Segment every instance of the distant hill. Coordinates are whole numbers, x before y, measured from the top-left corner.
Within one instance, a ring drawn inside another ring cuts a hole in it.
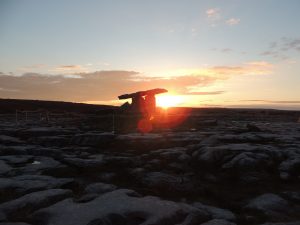
[[[82,113],[102,111],[109,111],[119,107],[107,105],[99,105],[79,103],[75,103],[59,101],[51,101],[35,100],[31,100],[9,99],[0,99],[0,113],[12,113],[16,111],[17,110],[45,110],[57,112],[82,112]]]

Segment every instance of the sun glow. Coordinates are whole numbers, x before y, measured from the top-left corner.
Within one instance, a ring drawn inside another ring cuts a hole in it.
[[[158,95],[156,99],[157,106],[164,108],[172,107],[177,106],[183,102],[183,100],[181,96],[173,95]]]

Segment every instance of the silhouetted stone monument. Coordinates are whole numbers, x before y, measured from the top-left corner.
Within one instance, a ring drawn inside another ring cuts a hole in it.
[[[131,97],[132,103],[130,104],[127,102],[120,107],[124,109],[134,113],[140,113],[144,115],[146,117],[150,117],[155,113],[156,109],[156,100],[155,95],[167,92],[167,89],[157,88],[155,89],[148,90],[144,91],[141,91],[129,94],[126,94],[118,96],[119,99],[130,99]]]

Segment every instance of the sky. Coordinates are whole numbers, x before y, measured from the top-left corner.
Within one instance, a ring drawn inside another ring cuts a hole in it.
[[[0,0],[0,98],[37,99],[120,105],[117,95],[155,88],[167,88],[179,106],[206,107],[242,107],[253,108],[300,109],[300,25],[300,0],[275,1],[271,0],[200,0],[92,0],[88,1],[80,0]]]

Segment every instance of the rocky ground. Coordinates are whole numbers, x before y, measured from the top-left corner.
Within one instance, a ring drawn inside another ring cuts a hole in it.
[[[293,225],[300,224],[300,125],[297,121],[283,122],[277,120],[273,122],[232,120],[200,121],[197,129],[167,130],[147,134],[131,133],[116,134],[83,128],[79,126],[56,123],[16,123],[2,119],[0,127],[0,224],[31,225],[68,225],[232,225],[236,224]]]

